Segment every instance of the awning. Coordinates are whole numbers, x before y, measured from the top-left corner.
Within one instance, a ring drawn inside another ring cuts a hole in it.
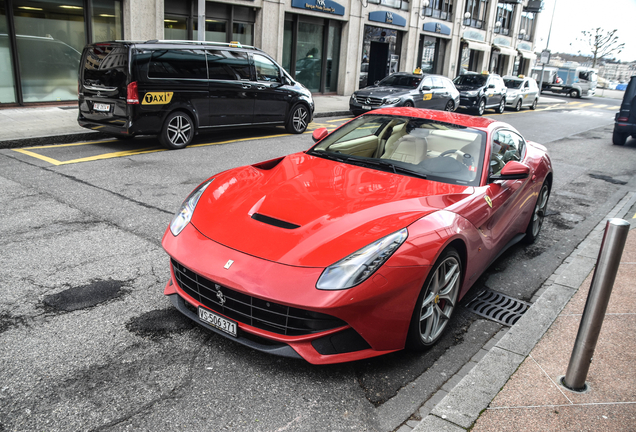
[[[464,39],[464,41],[468,44],[468,48],[472,50],[487,51],[489,51],[490,47],[488,44],[480,42],[469,40]]]
[[[526,50],[518,49],[519,54],[521,54],[523,58],[533,60],[536,58],[536,55],[531,51]]]
[[[498,45],[493,43],[493,47],[497,49],[504,55],[515,57],[517,56],[517,50],[513,49],[514,48]]]

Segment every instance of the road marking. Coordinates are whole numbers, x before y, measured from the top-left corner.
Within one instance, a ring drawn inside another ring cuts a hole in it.
[[[598,104],[593,106],[595,107],[593,108],[602,108],[608,106],[605,104]]]
[[[122,151],[120,152],[114,152],[93,156],[65,161],[61,161],[24,149],[11,149],[13,150],[35,158],[52,164],[56,166],[72,164],[114,158],[142,154],[165,151],[165,149],[151,148],[145,148],[143,149]],[[45,147],[56,147],[54,146],[42,146]]]
[[[620,110],[620,106],[609,106],[606,108],[604,109],[613,110]]]

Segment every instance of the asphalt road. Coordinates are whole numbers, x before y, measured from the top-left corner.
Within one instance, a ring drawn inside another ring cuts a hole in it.
[[[202,180],[222,170],[303,150],[311,145],[310,135],[288,136],[281,128],[202,134],[192,147],[181,151],[160,151],[154,138],[30,149],[0,150],[0,255],[3,266],[0,280],[0,430],[240,430],[253,431],[394,430],[413,415],[422,404],[505,326],[470,313],[461,303],[443,340],[423,355],[403,352],[356,363],[319,367],[250,350],[196,326],[176,313],[162,293],[169,274],[167,257],[159,243],[171,217],[187,194]],[[563,98],[564,103],[544,109],[492,116],[512,124],[528,138],[548,146],[554,164],[555,178],[547,217],[539,241],[530,247],[516,246],[508,250],[475,284],[471,296],[486,287],[527,301],[593,227],[636,183],[636,140],[630,139],[623,148],[611,145],[611,127],[617,101],[596,98],[576,100]],[[320,118],[318,126],[334,127],[345,119]]]

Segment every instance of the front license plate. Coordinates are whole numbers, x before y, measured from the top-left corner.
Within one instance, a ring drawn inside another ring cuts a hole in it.
[[[371,106],[367,105],[362,105],[362,108],[365,110],[370,110],[372,109]]]
[[[109,112],[110,110],[110,105],[108,104],[99,103],[95,103],[93,106],[94,111]]]
[[[198,315],[201,320],[206,323],[222,331],[235,337],[237,337],[237,323],[220,316],[215,313],[201,307],[198,307]]]

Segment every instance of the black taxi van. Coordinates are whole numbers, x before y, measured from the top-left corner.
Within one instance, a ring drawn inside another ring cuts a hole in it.
[[[97,43],[86,46],[83,51],[79,71],[79,125],[121,138],[127,138],[139,135],[158,135],[161,144],[170,149],[179,149],[187,146],[198,131],[221,127],[239,127],[261,125],[284,125],[289,133],[302,134],[313,117],[314,104],[310,91],[296,81],[268,55],[259,49],[234,43],[229,44],[194,41],[154,41],[145,42],[123,41]]]

